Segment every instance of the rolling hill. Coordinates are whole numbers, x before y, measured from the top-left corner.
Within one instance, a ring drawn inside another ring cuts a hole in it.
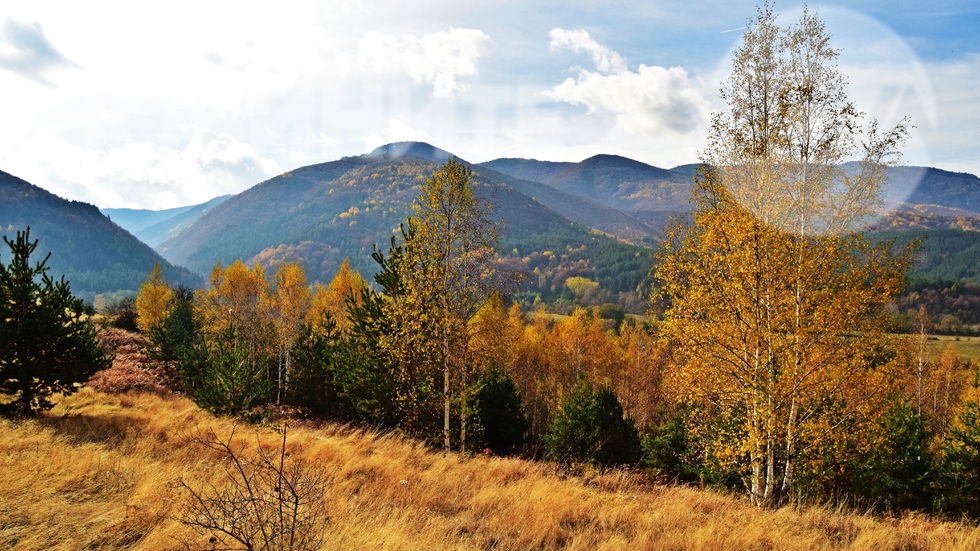
[[[86,203],[65,200],[10,174],[0,171],[0,194],[4,199],[0,204],[0,234],[12,239],[16,231],[31,227],[31,239],[37,239],[39,244],[33,260],[40,261],[49,251],[51,255],[48,265],[55,278],[63,273],[70,282],[75,295],[90,302],[96,294],[115,293],[121,291],[136,291],[152,269],[154,262],[160,262],[168,279],[174,283],[196,287],[204,283],[201,277],[183,268],[174,266],[131,234],[108,219],[94,206]],[[0,261],[7,262],[10,252],[3,246],[0,250]]]

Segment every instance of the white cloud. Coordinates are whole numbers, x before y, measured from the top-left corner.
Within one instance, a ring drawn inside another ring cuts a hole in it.
[[[73,63],[54,47],[48,39],[39,23],[25,24],[9,19],[4,22],[0,34],[0,67],[10,70],[41,84],[51,85],[45,74],[58,67],[74,67]]]
[[[650,136],[666,131],[677,133],[689,133],[701,129],[708,118],[710,106],[701,93],[702,83],[691,78],[683,68],[640,65],[636,72],[629,71],[623,58],[615,52],[591,39],[586,31],[569,31],[555,28],[550,34],[552,51],[569,48],[577,52],[585,51],[591,54],[596,71],[581,69],[577,78],[569,78],[545,94],[554,100],[587,107],[590,113],[601,113],[613,115],[619,128],[633,135]]]
[[[928,146],[930,158],[935,166],[946,169],[980,174],[980,150],[977,146],[977,130],[980,126],[980,96],[976,93],[977,77],[980,72],[980,54],[975,53],[956,60],[932,63],[926,66],[926,71],[935,85],[933,101],[937,105],[934,125],[920,124],[920,129]]]
[[[232,137],[205,129],[197,129],[183,150],[164,147],[148,142],[137,142],[101,150],[90,149],[73,144],[51,134],[36,133],[25,142],[14,158],[3,160],[15,174],[60,196],[90,202],[102,207],[137,207],[159,209],[199,203],[219,195],[239,192],[282,171],[276,162],[258,155],[251,146]],[[17,157],[31,161],[16,161]]]
[[[568,30],[557,28],[549,32],[551,52],[566,49],[570,49],[577,53],[586,52],[590,54],[598,72],[604,74],[622,73],[628,71],[625,59],[621,55],[605,46],[600,44],[590,37],[589,32],[582,30]]]
[[[477,61],[488,54],[492,42],[489,36],[480,30],[459,28],[444,32],[431,33],[420,37],[407,34],[400,36],[377,32],[368,32],[359,42],[356,56],[342,54],[338,55],[338,63],[350,69],[355,69],[371,74],[408,74],[416,84],[424,83],[433,86],[433,96],[440,98],[449,98],[468,87],[459,78],[478,76]]]

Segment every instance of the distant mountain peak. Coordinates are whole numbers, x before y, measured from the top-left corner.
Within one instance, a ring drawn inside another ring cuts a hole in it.
[[[408,156],[413,156],[421,158],[437,163],[443,163],[454,155],[424,142],[395,142],[380,146],[366,156],[370,157],[387,158],[391,159]]]
[[[578,164],[585,166],[599,164],[613,164],[637,167],[650,168],[650,165],[623,156],[611,154],[597,154],[582,161]]]

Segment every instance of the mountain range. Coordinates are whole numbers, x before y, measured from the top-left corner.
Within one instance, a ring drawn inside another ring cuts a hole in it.
[[[345,257],[366,276],[377,269],[369,255],[376,245],[384,249],[408,213],[421,185],[452,154],[422,142],[403,142],[386,145],[363,155],[298,168],[257,184],[235,196],[218,197],[204,204],[165,210],[104,209],[101,215],[92,205],[61,200],[23,181],[0,172],[0,191],[7,199],[0,207],[0,227],[20,228],[30,223],[33,231],[54,253],[51,265],[65,270],[77,287],[87,293],[136,287],[160,256],[135,240],[137,236],[168,260],[167,276],[193,285],[218,262],[226,264],[238,259],[270,265],[282,260],[301,261],[311,280],[329,281]],[[501,244],[506,263],[527,274],[527,291],[547,300],[569,295],[563,284],[568,277],[580,276],[599,281],[609,300],[623,300],[623,294],[637,296],[648,281],[653,251],[670,217],[689,212],[692,180],[697,164],[664,169],[615,155],[597,155],[577,163],[508,158],[472,165],[476,193],[495,203],[495,216],[505,228]],[[919,167],[893,167],[884,196],[893,212],[870,230],[885,236],[941,235],[946,248],[929,257],[930,277],[973,278],[980,262],[964,260],[980,241],[980,179],[973,175]],[[56,258],[75,251],[99,250],[89,242],[121,240],[118,245],[103,247],[108,252],[71,263]],[[73,222],[66,229],[55,222],[59,217]],[[45,211],[37,206],[42,203],[59,206]],[[958,258],[955,269],[946,259]],[[110,282],[109,271],[120,276]]]
[[[422,183],[452,154],[425,143],[402,143],[385,146],[364,155],[298,168],[256,185],[217,206],[157,249],[169,260],[203,274],[218,262],[227,263],[239,258],[268,265],[281,260],[301,260],[310,278],[328,282],[346,256],[360,273],[371,274],[378,268],[369,257],[376,244],[384,248],[406,217]],[[596,279],[612,294],[634,291],[647,276],[651,262],[651,250],[619,239],[615,232],[634,232],[642,238],[655,230],[621,210],[532,181],[519,179],[473,164],[476,193],[495,204],[494,218],[500,220],[504,229],[501,245],[513,267],[534,275],[531,290],[549,297],[560,292],[565,278],[575,275]]]

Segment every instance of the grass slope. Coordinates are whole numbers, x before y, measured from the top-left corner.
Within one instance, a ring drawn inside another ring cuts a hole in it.
[[[398,436],[331,425],[289,428],[289,453],[322,463],[329,484],[324,549],[852,549],[975,549],[980,543],[980,529],[917,515],[882,519],[819,508],[762,511],[741,500],[691,488],[646,484],[634,475],[615,471],[562,477],[551,467],[519,459],[468,457],[434,451]],[[181,396],[150,393],[105,394],[89,388],[62,400],[53,411],[35,421],[0,420],[0,511],[0,547],[15,549],[169,549],[183,540],[207,549],[206,539],[173,519],[181,513],[185,497],[176,482],[182,480],[193,486],[220,481],[220,458],[187,440],[210,430],[225,437],[235,429],[233,421],[212,417]],[[275,447],[281,436],[271,428],[238,426],[236,436],[243,445]]]

